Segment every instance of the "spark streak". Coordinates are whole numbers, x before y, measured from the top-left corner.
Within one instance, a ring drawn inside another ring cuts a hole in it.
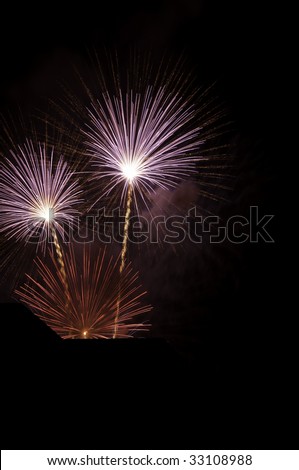
[[[121,258],[121,262],[119,270],[120,274],[120,282],[122,282],[122,273],[124,269],[126,261],[127,247],[128,243],[129,223],[131,211],[132,197],[133,187],[131,182],[128,187],[127,204],[125,217],[124,236],[122,245]],[[119,318],[120,304],[120,294],[117,301],[116,316],[115,315],[114,333],[113,338],[115,339],[117,336],[117,327]]]
[[[132,196],[133,188],[132,183],[130,183],[128,188],[127,201],[126,211],[125,215],[124,236],[122,245],[121,258],[120,272],[121,274],[123,270],[125,265],[126,259],[128,240],[129,223],[130,219],[132,200]]]
[[[65,309],[67,313],[69,308],[70,302],[70,295],[67,277],[64,260],[63,252],[58,239],[57,234],[54,227],[51,227],[51,230],[56,253],[59,265],[59,267],[61,275],[61,279],[64,287],[64,290],[66,301]]]

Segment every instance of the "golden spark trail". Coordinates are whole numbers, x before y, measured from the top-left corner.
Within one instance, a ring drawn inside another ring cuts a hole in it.
[[[51,227],[51,231],[53,238],[55,249],[57,256],[58,262],[60,267],[60,271],[66,297],[65,312],[67,314],[69,309],[71,300],[69,290],[69,286],[67,281],[67,277],[66,273],[65,266],[62,249],[59,242],[56,231],[54,227]]]
[[[132,183],[129,183],[128,189],[126,209],[125,218],[124,232],[124,236],[122,245],[121,258],[121,262],[119,271],[120,275],[120,286],[119,291],[121,287],[121,279],[122,273],[124,269],[126,261],[127,248],[128,242],[128,237],[129,223],[131,211],[132,197],[133,188]],[[113,339],[117,338],[117,327],[119,318],[120,308],[120,303],[121,291],[119,294],[116,307],[116,313],[114,325],[114,330]]]

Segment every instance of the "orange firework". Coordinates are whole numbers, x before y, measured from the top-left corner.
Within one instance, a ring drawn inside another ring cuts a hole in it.
[[[142,304],[142,298],[145,294],[138,283],[138,274],[133,272],[130,265],[125,267],[120,281],[119,260],[107,255],[106,249],[100,250],[96,256],[91,256],[91,249],[84,245],[83,256],[77,256],[72,247],[65,256],[65,266],[68,282],[69,292],[65,293],[64,279],[57,259],[50,252],[51,262],[48,266],[39,257],[35,262],[37,270],[36,279],[28,275],[26,284],[16,291],[19,300],[27,306],[61,337],[67,339],[71,338],[82,339],[106,339],[114,336],[116,311],[119,307],[118,326],[118,338],[132,337],[135,330],[147,330],[145,324],[134,321],[136,317],[151,310],[151,306]]]

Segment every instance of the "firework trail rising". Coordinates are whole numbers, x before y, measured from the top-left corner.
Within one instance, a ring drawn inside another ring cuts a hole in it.
[[[118,336],[122,338],[129,337],[137,330],[146,330],[145,324],[134,322],[135,317],[151,310],[150,306],[142,304],[141,300],[144,294],[139,286],[137,274],[133,273],[129,264],[124,269],[122,275],[121,290],[119,280],[120,275],[118,267],[119,259],[113,260],[113,258],[107,255],[106,250],[100,250],[97,256],[91,256],[90,249],[84,246],[83,256],[75,255],[73,248],[65,255],[66,261],[66,273],[69,284],[69,307],[67,311],[65,307],[67,301],[62,274],[57,259],[51,254],[52,263],[48,267],[40,258],[35,261],[39,280],[27,276],[29,281],[16,292],[20,301],[26,305],[62,338],[105,339],[113,337],[115,326],[115,308],[120,294],[121,303],[118,321]]]
[[[126,260],[127,247],[128,237],[128,232],[130,216],[131,211],[132,193],[132,185],[130,184],[128,189],[127,206],[125,216],[124,237],[121,254],[121,261],[119,271],[121,276],[120,279],[120,283],[122,280],[122,273],[124,269]],[[115,339],[117,336],[117,329],[120,307],[120,294],[117,301],[117,303],[114,333],[113,338]]]
[[[54,147],[51,147],[49,158],[47,154],[46,145],[40,143],[36,146],[28,139],[23,146],[18,146],[17,151],[11,151],[11,159],[6,158],[0,170],[0,209],[1,217],[0,230],[6,237],[33,243],[37,242],[37,249],[40,245],[45,253],[46,241],[52,236],[57,256],[59,260],[61,272],[64,278],[65,289],[66,293],[68,289],[62,250],[59,242],[57,232],[62,238],[65,233],[66,229],[71,227],[79,213],[75,208],[80,201],[79,196],[81,191],[77,182],[73,180],[73,173],[60,156],[57,165],[54,165]]]
[[[51,226],[52,235],[56,253],[59,265],[61,276],[62,281],[64,286],[64,289],[66,300],[65,308],[67,312],[68,311],[70,303],[70,296],[68,282],[65,267],[63,252],[58,239],[57,234],[54,228],[52,227]]]

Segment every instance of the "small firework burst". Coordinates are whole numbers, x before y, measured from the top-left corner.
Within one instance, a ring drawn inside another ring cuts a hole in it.
[[[30,275],[26,284],[16,291],[20,301],[26,305],[62,338],[93,339],[105,339],[114,337],[116,310],[120,309],[117,324],[117,338],[124,338],[132,336],[134,331],[147,329],[144,324],[135,321],[136,317],[151,310],[150,306],[142,304],[142,298],[145,294],[138,283],[138,275],[133,273],[130,265],[126,266],[120,279],[118,264],[118,259],[114,260],[112,256],[108,256],[105,249],[99,251],[96,256],[91,256],[90,248],[84,245],[83,256],[76,255],[72,247],[65,256],[65,262],[69,291],[66,295],[63,277],[57,260],[51,253],[51,263],[47,266],[44,261],[38,258],[35,263],[37,270],[37,277],[33,279]]]
[[[0,211],[1,215],[0,230],[8,238],[36,242],[38,246],[42,245],[45,251],[46,242],[53,229],[63,236],[66,230],[70,228],[79,214],[77,208],[80,201],[81,190],[78,183],[74,178],[74,173],[68,167],[61,155],[56,164],[54,160],[54,147],[49,148],[43,143],[34,144],[30,139],[23,145],[19,145],[16,150],[11,151],[11,158],[6,158],[0,169]]]

